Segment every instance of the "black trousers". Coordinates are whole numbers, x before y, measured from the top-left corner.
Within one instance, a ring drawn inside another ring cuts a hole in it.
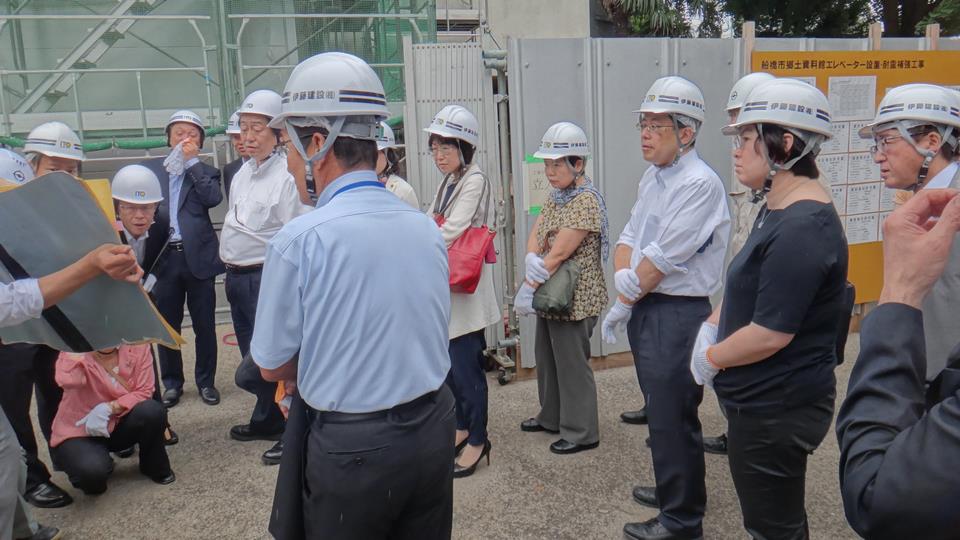
[[[253,332],[262,271],[243,273],[232,272],[228,269],[225,280],[225,290],[230,306],[234,329],[242,359],[235,373],[235,382],[237,386],[255,395],[256,402],[250,418],[250,427],[256,431],[263,433],[275,433],[283,430],[285,421],[281,412],[274,400],[277,386],[277,382],[268,382],[263,379],[259,368],[248,354]]]
[[[449,341],[449,352],[451,363],[451,368],[447,378],[447,383],[456,399],[456,426],[458,430],[465,430],[469,431],[468,444],[475,446],[483,446],[487,440],[488,400],[488,389],[484,366],[485,359],[483,353],[486,346],[484,331],[480,330],[457,337]]]
[[[743,515],[744,526],[752,537],[759,540],[801,540],[809,537],[807,518],[805,511],[805,475],[808,456],[820,445],[830,427],[834,408],[834,393],[826,397],[806,405],[778,412],[774,415],[755,415],[728,407],[728,460]]]
[[[452,527],[454,442],[455,423],[454,400],[449,389],[444,384],[439,390],[385,412],[377,417],[364,419],[364,415],[327,415],[311,411],[313,418],[306,439],[303,489],[305,538],[376,540],[380,539],[441,540],[450,539]]]
[[[707,298],[682,297],[651,293],[635,304],[627,330],[638,378],[646,405],[657,494],[660,504],[659,521],[674,534],[685,537],[698,537],[702,535],[702,521],[706,503],[705,470],[701,427],[697,410],[703,396],[703,388],[695,383],[689,368],[690,355],[701,323],[709,316],[711,308]]]
[[[73,486],[91,495],[104,493],[107,488],[107,479],[114,469],[110,452],[123,450],[139,444],[139,466],[142,473],[151,478],[161,478],[168,475],[171,469],[164,442],[163,432],[166,425],[166,409],[161,403],[150,399],[139,403],[120,419],[109,438],[97,437],[84,437],[68,439],[51,450],[61,468],[67,475]]]
[[[45,345],[20,344],[0,344],[0,403],[14,430],[20,444],[26,453],[27,473],[26,491],[30,490],[40,484],[50,480],[50,472],[38,457],[38,447],[30,416],[31,397],[36,391],[38,422],[43,436],[49,445],[52,424],[62,397],[62,390],[55,382],[55,367],[59,352]]]
[[[193,276],[187,265],[183,251],[168,250],[155,288],[156,302],[159,312],[176,331],[180,333],[184,312],[184,301],[187,305],[196,337],[195,344],[196,356],[195,377],[197,388],[214,387],[217,362],[217,349],[215,325],[215,310],[216,298],[213,278],[200,280]],[[184,383],[183,363],[180,351],[160,346],[159,351],[160,366],[164,387],[168,389],[181,389]]]

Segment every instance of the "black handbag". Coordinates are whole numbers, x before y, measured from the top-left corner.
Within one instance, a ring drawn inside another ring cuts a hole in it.
[[[550,315],[567,315],[572,309],[575,289],[581,270],[579,263],[571,259],[567,259],[548,280],[539,287],[534,294],[533,301],[533,307],[536,311]]]

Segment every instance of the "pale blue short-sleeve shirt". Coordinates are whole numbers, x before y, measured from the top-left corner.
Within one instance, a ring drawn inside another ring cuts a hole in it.
[[[446,246],[434,221],[384,189],[372,171],[348,173],[325,187],[315,210],[289,221],[268,244],[250,353],[259,366],[272,370],[286,363],[299,351],[298,390],[307,404],[316,410],[361,413],[388,409],[440,388],[450,368],[447,331],[450,307]]]

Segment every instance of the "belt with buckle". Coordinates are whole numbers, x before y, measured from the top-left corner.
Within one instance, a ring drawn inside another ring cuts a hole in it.
[[[168,249],[176,251],[184,251],[184,246],[182,241],[178,241],[174,242],[169,242],[167,245]]]
[[[240,266],[228,264],[225,264],[227,271],[234,274],[247,274],[252,273],[259,272],[263,269],[263,264],[259,264],[246,266]]]

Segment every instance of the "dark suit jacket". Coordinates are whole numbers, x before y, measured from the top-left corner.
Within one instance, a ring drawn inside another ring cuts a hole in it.
[[[226,271],[219,257],[219,242],[209,215],[209,209],[217,206],[224,199],[220,187],[220,171],[212,166],[199,162],[186,170],[180,193],[178,209],[178,220],[187,264],[192,274],[198,279],[208,279]],[[160,181],[164,199],[158,207],[155,223],[151,226],[148,241],[148,248],[158,242],[162,246],[169,234],[170,225],[169,184],[169,175],[163,165],[164,157],[149,160],[142,163],[156,174]]]
[[[244,158],[239,158],[225,165],[222,171],[222,177],[224,185],[224,191],[227,197],[229,197],[229,193],[233,177],[243,164],[244,162]]]
[[[841,451],[840,466],[840,483],[847,520],[858,533],[868,539],[951,539],[960,537],[960,513],[957,509],[960,493],[960,349],[955,349],[945,370],[929,396],[925,387],[926,361],[922,312],[903,304],[884,304],[875,309],[862,324],[860,355],[850,377],[848,393],[837,417],[837,433]]]

